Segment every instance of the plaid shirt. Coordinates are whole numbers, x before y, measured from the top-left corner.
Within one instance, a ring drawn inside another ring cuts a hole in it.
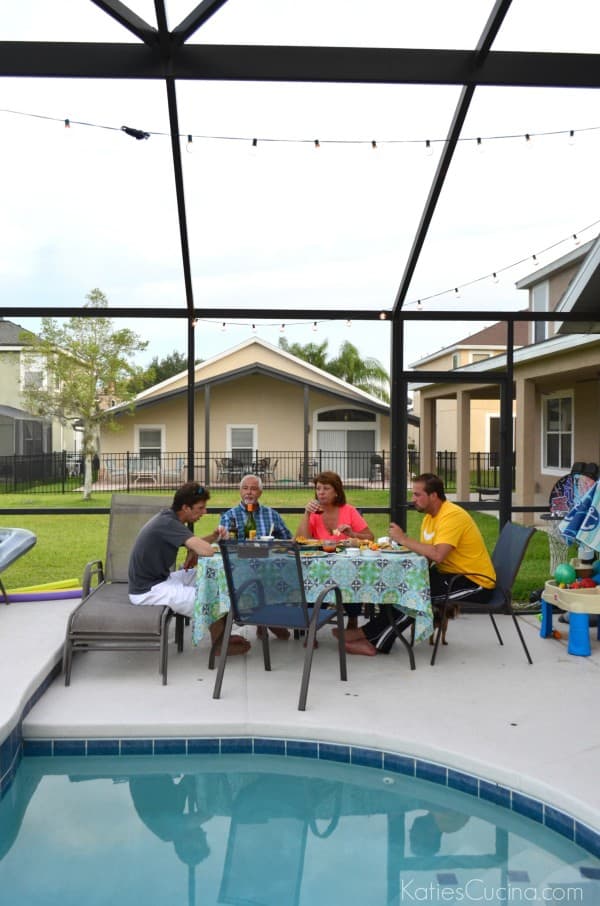
[[[257,537],[268,535],[272,523],[274,537],[281,539],[292,539],[292,534],[285,524],[282,518],[275,509],[256,503],[253,512],[256,524]],[[230,509],[221,515],[219,524],[229,530],[234,520],[237,528],[238,538],[243,539],[244,535],[244,529],[248,514],[245,506],[241,502],[236,506]]]

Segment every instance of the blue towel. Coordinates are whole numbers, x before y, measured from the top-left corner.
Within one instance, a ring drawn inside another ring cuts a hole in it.
[[[600,552],[600,480],[592,486],[576,505],[571,508],[559,525],[559,532],[567,543],[578,541],[588,546],[594,550]]]

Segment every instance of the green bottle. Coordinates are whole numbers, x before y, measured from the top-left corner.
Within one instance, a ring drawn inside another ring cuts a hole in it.
[[[254,507],[253,503],[247,506],[248,515],[245,522],[244,531],[244,537],[248,540],[252,540],[256,538],[257,529],[256,528],[256,523],[253,511]]]

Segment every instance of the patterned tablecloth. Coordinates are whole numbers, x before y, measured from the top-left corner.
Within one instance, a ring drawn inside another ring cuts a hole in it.
[[[376,556],[357,553],[352,555],[341,554],[313,557],[301,555],[307,601],[314,601],[323,587],[335,583],[341,587],[344,603],[390,604],[416,619],[415,642],[427,637],[432,633],[432,613],[430,599],[428,564],[426,558],[410,553],[392,553],[378,552]],[[220,553],[210,558],[200,558],[197,565],[196,594],[193,633],[193,641],[196,645],[204,635],[207,626],[228,610],[230,605],[224,570]]]

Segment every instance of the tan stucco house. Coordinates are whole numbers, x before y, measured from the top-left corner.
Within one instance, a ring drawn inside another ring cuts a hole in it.
[[[219,457],[235,457],[248,465],[266,454],[273,460],[278,459],[277,480],[298,480],[298,454],[305,454],[313,467],[317,454],[319,468],[335,468],[346,479],[366,477],[371,455],[389,452],[389,407],[379,399],[288,353],[257,338],[252,339],[195,366],[194,425],[194,448],[205,463],[197,477],[208,482],[218,481]],[[118,406],[111,409],[121,429],[116,432],[106,430],[101,433],[101,458],[105,459],[127,450],[138,456],[159,458],[188,450],[187,371],[142,392],[136,397],[134,410]]]
[[[513,377],[516,482],[513,505],[541,506],[547,503],[550,492],[557,478],[568,472],[575,461],[600,462],[600,334],[593,332],[600,329],[600,237],[525,277],[516,286],[529,292],[529,310],[539,312],[582,311],[590,313],[587,322],[537,321],[529,324],[529,344],[514,352]],[[482,379],[477,385],[460,383],[415,385],[412,389],[419,391],[421,422],[421,456],[424,463],[433,462],[438,443],[436,435],[436,410],[442,400],[452,399],[456,408],[457,461],[462,464],[457,477],[457,494],[460,499],[469,499],[468,451],[472,449],[471,408],[473,400],[498,398],[497,386],[488,381],[494,373],[506,368],[506,355],[502,354],[458,368],[461,373],[477,373]]]

